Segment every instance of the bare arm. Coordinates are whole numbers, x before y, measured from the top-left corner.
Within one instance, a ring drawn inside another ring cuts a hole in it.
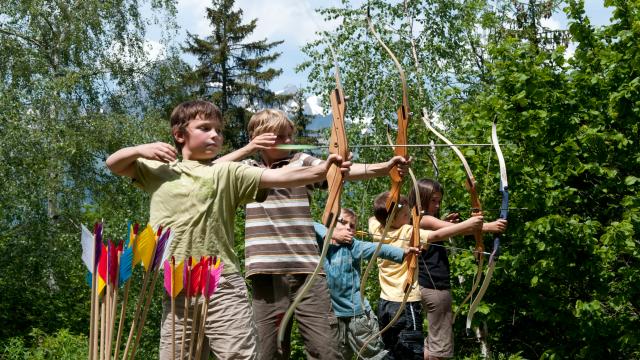
[[[270,133],[265,133],[255,137],[250,143],[243,147],[219,158],[213,162],[216,163],[231,161],[239,161],[244,159],[252,155],[260,150],[266,149],[273,146],[277,138],[276,134]]]
[[[442,228],[451,226],[456,224],[454,222],[441,220],[430,215],[426,215],[421,218],[420,227],[424,229],[437,230]],[[487,223],[483,223],[482,228],[482,232],[495,233],[501,233],[505,231],[507,224],[507,220],[499,219],[492,222]],[[468,231],[457,235],[469,235],[473,233],[473,230]]]
[[[159,161],[167,163],[176,160],[177,156],[177,151],[172,145],[161,142],[155,142],[157,143],[152,143],[129,147],[121,149],[112,154],[107,158],[106,163],[107,167],[114,173],[118,175],[133,178],[135,174],[135,170],[134,166],[135,162],[138,158],[142,158]]]
[[[498,219],[492,222],[483,224],[482,232],[495,233],[502,233],[506,230],[507,224],[507,220],[502,219]]]
[[[419,255],[420,253],[420,248],[416,247],[409,247],[404,249],[404,253],[403,258],[404,260],[410,253],[412,254]]]
[[[421,219],[420,223],[420,227],[423,229],[432,230],[437,230],[446,227],[451,226],[456,224],[453,222],[441,220],[433,216],[429,215],[424,215]]]
[[[341,170],[344,175],[348,174],[351,163],[347,161],[343,162],[341,157],[337,155],[331,155],[327,160],[318,165],[305,167],[284,167],[276,169],[267,169],[263,171],[260,181],[259,188],[264,188],[281,187],[288,188],[302,186],[313,183],[325,181],[327,172],[333,163],[341,167]]]
[[[454,224],[452,223],[448,226],[443,227],[437,230],[432,231],[429,235],[428,243],[435,242],[444,240],[454,236],[466,234],[471,233],[476,230],[481,228],[483,223],[483,216],[474,216],[460,223]]]
[[[401,175],[407,174],[409,161],[400,156],[395,156],[386,162],[371,164],[353,164],[347,179],[351,181],[360,180],[378,177],[387,176],[393,167],[398,166]]]

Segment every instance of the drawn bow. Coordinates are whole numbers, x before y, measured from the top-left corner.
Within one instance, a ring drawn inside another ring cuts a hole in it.
[[[486,274],[480,289],[473,302],[471,303],[466,322],[466,330],[469,334],[473,317],[488,287],[495,269],[496,262],[499,256],[500,239],[500,235],[496,233],[494,240],[493,249],[489,258]],[[508,186],[506,165],[498,140],[495,120],[492,124],[492,142],[498,158],[500,173],[500,185],[499,190],[502,196],[502,199],[499,218],[506,220],[508,215]]]
[[[341,167],[336,164],[332,164],[327,174],[328,196],[322,218],[323,223],[327,230],[323,243],[321,254],[314,272],[308,277],[304,285],[288,309],[283,318],[280,325],[277,339],[279,351],[282,352],[282,344],[286,331],[287,326],[297,306],[311,287],[315,279],[320,272],[327,255],[333,232],[337,223],[341,210],[340,204],[344,181],[344,176],[341,171]],[[344,120],[346,108],[345,99],[341,83],[337,57],[331,43],[329,47],[334,60],[336,87],[331,91],[330,98],[333,120],[331,126],[331,132],[329,144],[329,153],[340,155],[345,162],[349,158],[349,153],[347,138],[344,125]]]
[[[398,124],[397,135],[395,144],[400,146],[395,146],[394,151],[394,156],[400,156],[407,158],[408,153],[407,140],[407,136],[409,120],[409,106],[406,81],[404,71],[402,67],[394,54],[381,39],[372,24],[369,9],[367,11],[367,21],[369,29],[377,40],[390,56],[398,69],[402,84],[402,103],[397,112]],[[380,251],[382,245],[390,227],[395,218],[402,187],[403,179],[396,166],[390,171],[391,185],[388,198],[385,205],[387,211],[388,217],[379,242],[366,268],[362,278],[360,287],[361,301],[364,304],[366,282]]]
[[[390,56],[398,70],[402,85],[402,105],[397,109],[398,126],[396,142],[394,149],[394,155],[407,158],[408,154],[407,148],[407,136],[410,112],[406,79],[404,70],[391,49],[384,43],[372,24],[369,9],[367,9],[367,21],[369,29],[375,38]],[[390,226],[394,222],[402,187],[403,178],[395,166],[390,172],[391,186],[386,204],[385,204],[388,216],[382,235],[372,257],[369,262],[361,282],[361,301],[364,302],[364,290],[369,273],[379,253]],[[381,335],[395,324],[403,313],[407,301],[417,279],[417,254],[409,253],[404,259],[408,266],[407,273],[403,287],[404,296],[401,304],[395,315],[383,329],[369,337],[358,352],[357,357],[359,358],[369,342]],[[420,247],[420,221],[422,213],[417,182],[413,172],[409,169],[416,194],[416,203],[411,212],[413,228],[410,243],[410,247]]]
[[[451,148],[461,161],[465,170],[466,176],[465,186],[470,195],[471,205],[472,211],[470,216],[482,216],[482,209],[480,200],[477,192],[476,181],[466,159],[460,150],[450,141],[436,130],[432,125],[427,112],[426,109],[423,109],[423,120],[427,128]],[[474,253],[478,260],[478,266],[477,273],[474,279],[471,290],[460,305],[454,317],[453,321],[463,305],[471,298],[478,286],[482,275],[482,270],[484,262],[483,254],[484,250],[483,238],[481,228],[473,233],[475,241],[475,248]]]

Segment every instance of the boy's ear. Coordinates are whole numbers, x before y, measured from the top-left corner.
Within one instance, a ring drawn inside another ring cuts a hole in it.
[[[185,142],[184,133],[184,131],[177,127],[172,129],[172,134],[176,142],[182,144]]]

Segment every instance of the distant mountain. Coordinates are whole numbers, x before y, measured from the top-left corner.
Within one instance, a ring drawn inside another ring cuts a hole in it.
[[[320,97],[316,95],[311,95],[305,99],[304,104],[302,104],[305,114],[311,116],[312,120],[307,129],[313,131],[324,129],[330,126],[332,119],[330,112],[325,110],[322,106]],[[290,100],[281,109],[290,114],[294,113],[300,106],[296,101]],[[287,85],[284,89],[274,92],[277,94],[294,94],[298,91],[298,87],[294,85]]]

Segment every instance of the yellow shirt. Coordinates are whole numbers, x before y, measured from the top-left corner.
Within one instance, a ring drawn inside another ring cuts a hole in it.
[[[404,297],[404,283],[406,279],[408,271],[408,263],[405,261],[398,263],[378,258],[377,261],[379,269],[379,279],[381,290],[380,298],[388,301],[401,302]],[[383,243],[402,248],[408,248],[410,236],[412,232],[412,225],[404,225],[396,229],[389,229],[386,235]],[[369,220],[369,231],[373,236],[374,241],[379,241],[385,228],[372,216]],[[417,284],[418,277],[416,272],[414,279],[413,287],[407,301],[420,301],[421,297]],[[427,242],[430,231],[424,230],[420,230],[421,243]]]
[[[151,195],[149,223],[153,226],[161,225],[166,228],[170,228],[174,236],[169,252],[179,260],[189,256],[219,256],[224,263],[224,274],[240,272],[239,262],[234,250],[234,217],[238,206],[254,201],[263,201],[267,191],[259,191],[258,187],[263,169],[249,166],[234,162],[215,163],[184,160],[166,164],[161,162],[143,159],[137,159],[134,183]]]

